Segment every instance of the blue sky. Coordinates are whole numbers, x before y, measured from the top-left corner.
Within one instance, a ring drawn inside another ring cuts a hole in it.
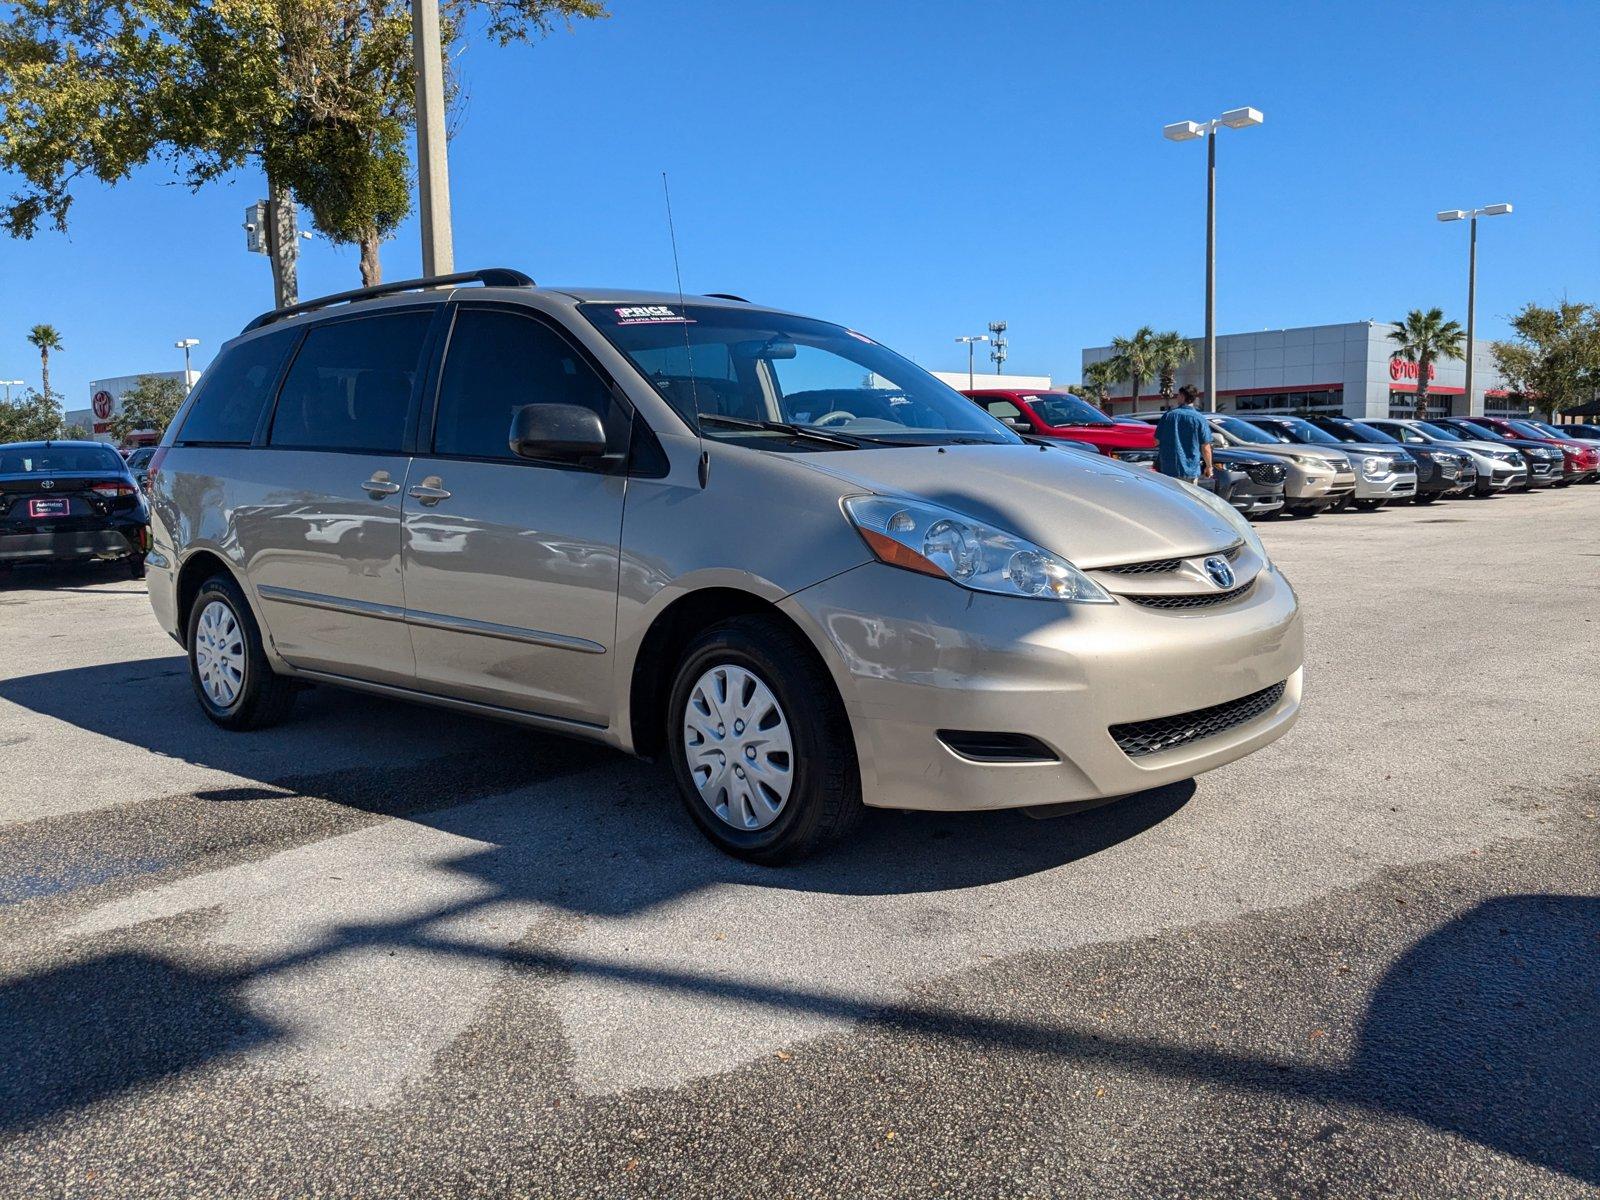
[[[1600,92],[1593,55],[1600,38],[1600,5],[1590,4],[1004,4],[612,0],[613,17],[523,48],[472,42],[457,63],[467,91],[451,150],[457,266],[517,265],[543,282],[674,287],[659,173],[670,172],[686,289],[729,292],[853,324],[936,369],[966,365],[954,336],[1009,320],[1013,370],[1076,380],[1080,350],[1145,323],[1198,335],[1202,327],[1204,143],[1165,143],[1161,125],[1248,104],[1265,111],[1266,124],[1219,141],[1219,326],[1222,333],[1395,315],[1435,303],[1464,318],[1467,229],[1434,222],[1433,211],[1511,200],[1518,211],[1481,225],[1479,329],[1493,337],[1525,300],[1600,299]],[[197,365],[272,299],[266,259],[243,252],[242,211],[262,190],[249,174],[193,194],[152,169],[114,188],[80,187],[69,237],[42,230],[31,242],[0,241],[0,376],[37,380],[38,358],[22,337],[35,321],[56,324],[67,347],[53,362],[53,382],[72,408],[86,405],[89,379],[180,366],[177,337],[198,336]],[[301,262],[302,296],[359,285],[355,250],[311,242]],[[383,249],[389,279],[419,273],[414,223]]]

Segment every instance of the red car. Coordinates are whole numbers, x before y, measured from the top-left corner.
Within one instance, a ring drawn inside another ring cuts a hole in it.
[[[1123,451],[1150,451],[1156,447],[1154,427],[1122,425],[1115,422],[1092,404],[1068,392],[998,389],[963,391],[991,414],[1020,432],[1075,441],[1092,447],[1104,454],[1114,456]]]
[[[1507,438],[1537,440],[1559,447],[1564,455],[1564,478],[1568,483],[1593,481],[1600,472],[1600,449],[1581,440],[1556,437],[1533,421],[1490,417],[1471,417],[1474,423],[1482,425]]]

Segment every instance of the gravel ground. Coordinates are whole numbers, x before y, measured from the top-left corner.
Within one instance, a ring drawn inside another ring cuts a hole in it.
[[[766,871],[720,857],[688,826],[662,769],[575,742],[328,689],[306,692],[287,726],[250,736],[215,731],[197,712],[177,648],[156,629],[140,587],[96,570],[18,572],[0,591],[0,1196],[1057,1196],[1595,1196],[1600,1188],[1600,628],[1600,486],[1267,524],[1262,532],[1308,612],[1307,711],[1295,731],[1262,753],[1194,781],[1069,818],[872,814],[851,846],[796,868]]]

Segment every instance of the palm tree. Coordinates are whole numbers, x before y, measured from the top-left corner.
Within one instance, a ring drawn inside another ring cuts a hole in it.
[[[1445,321],[1441,309],[1436,307],[1426,311],[1412,309],[1388,336],[1399,345],[1393,356],[1417,365],[1416,419],[1426,419],[1430,370],[1437,358],[1461,359],[1464,332],[1456,321]]]
[[[1088,364],[1082,371],[1083,382],[1077,394],[1097,405],[1103,406],[1110,386],[1125,377],[1121,373],[1120,365],[1115,358],[1108,358]]]
[[[1130,380],[1132,387],[1132,398],[1136,406],[1143,381],[1156,373],[1153,345],[1156,336],[1152,328],[1148,325],[1140,327],[1131,337],[1115,337],[1112,343],[1113,359],[1117,364],[1116,380]]]
[[[49,356],[52,351],[63,351],[63,346],[59,333],[52,325],[40,324],[33,327],[27,336],[27,340],[39,350],[41,359],[43,394],[47,401],[51,395],[49,379]]]
[[[1150,341],[1153,364],[1159,378],[1161,397],[1169,399],[1174,395],[1175,375],[1178,369],[1195,358],[1193,343],[1175,331],[1159,333]]]

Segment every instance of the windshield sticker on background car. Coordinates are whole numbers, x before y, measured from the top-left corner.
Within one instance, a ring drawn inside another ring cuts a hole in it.
[[[691,319],[678,313],[668,306],[659,305],[616,307],[614,311],[620,325],[658,324],[671,323],[696,323]]]

